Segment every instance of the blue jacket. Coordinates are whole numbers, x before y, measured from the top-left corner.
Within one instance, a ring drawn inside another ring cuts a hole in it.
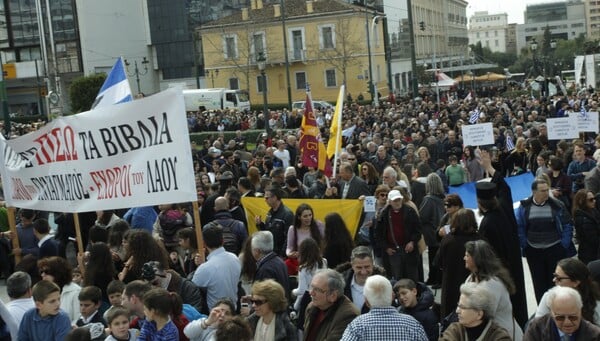
[[[562,202],[551,197],[549,197],[547,202],[550,206],[552,210],[555,223],[555,227],[561,237],[561,244],[565,249],[569,249],[572,243],[573,231],[573,223],[570,215]],[[518,226],[518,233],[520,244],[522,251],[527,247],[527,239],[528,219],[529,211],[533,202],[533,197],[528,197],[530,198],[521,201],[516,213],[516,217]]]
[[[57,315],[49,316],[42,318],[39,314],[37,308],[32,308],[25,313],[22,320],[19,328],[18,339],[20,341],[49,341],[54,340],[59,341],[63,341],[68,333],[71,331],[71,322],[67,314],[61,309]]]
[[[151,206],[144,206],[140,207],[135,207],[128,210],[122,218],[128,222],[132,229],[143,229],[151,233],[152,233],[154,224],[158,216],[156,210]]]

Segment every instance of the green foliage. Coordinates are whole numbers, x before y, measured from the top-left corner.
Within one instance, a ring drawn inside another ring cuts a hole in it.
[[[95,99],[106,78],[106,74],[95,74],[93,75],[80,77],[74,80],[69,89],[69,94],[72,110],[73,114],[85,111],[90,110]]]

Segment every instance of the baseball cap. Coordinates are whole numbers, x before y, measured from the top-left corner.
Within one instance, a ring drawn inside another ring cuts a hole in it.
[[[403,199],[403,197],[399,190],[393,190],[388,193],[388,200],[393,201],[399,199]]]

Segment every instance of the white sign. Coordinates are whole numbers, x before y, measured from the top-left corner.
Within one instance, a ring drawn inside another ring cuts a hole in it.
[[[547,119],[548,140],[557,140],[579,138],[579,132],[577,126],[577,116],[571,116],[569,117],[555,118]]]
[[[462,125],[462,130],[463,142],[464,146],[475,146],[492,145],[494,144],[493,125],[492,123],[480,123],[482,124],[466,125]]]
[[[376,198],[373,196],[366,196],[364,200],[363,205],[364,212],[375,212],[376,210]]]
[[[1,169],[5,198],[9,206],[59,212],[82,212],[192,201],[197,200],[190,144],[182,93],[180,89],[171,89],[140,100],[102,108],[72,116],[57,118],[35,132],[10,140],[0,139],[0,160],[3,160]]]
[[[592,132],[599,133],[599,117],[598,112],[587,112],[585,116],[580,113],[576,113],[577,121],[577,126],[578,132]]]

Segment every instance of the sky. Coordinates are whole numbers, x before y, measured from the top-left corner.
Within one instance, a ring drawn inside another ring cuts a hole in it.
[[[562,0],[467,0],[469,4],[467,7],[467,17],[469,18],[477,11],[488,11],[489,14],[504,13],[504,12],[508,14],[508,23],[524,24],[523,14],[527,5],[554,2],[559,2]]]

